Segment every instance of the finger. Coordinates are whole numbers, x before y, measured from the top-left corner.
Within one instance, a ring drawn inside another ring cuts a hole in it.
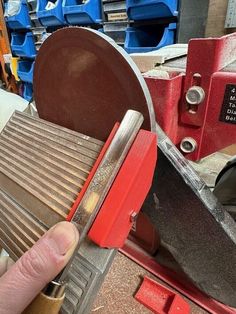
[[[2,257],[0,259],[0,278],[14,263],[14,262],[10,257],[6,256]]]
[[[48,231],[38,242],[15,263],[8,272],[5,273],[0,280],[0,313],[14,314],[22,312],[45,286],[49,282],[62,270],[69,260],[75,248],[79,238],[78,232],[75,226],[68,222],[61,222]]]

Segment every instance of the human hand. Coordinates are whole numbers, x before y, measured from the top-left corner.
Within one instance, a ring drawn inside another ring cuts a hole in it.
[[[16,314],[21,313],[50,281],[54,279],[59,272],[64,268],[72,255],[79,239],[79,235],[76,227],[72,223],[66,222],[61,222],[53,227],[28,251],[14,264],[6,257],[0,259],[0,314]]]

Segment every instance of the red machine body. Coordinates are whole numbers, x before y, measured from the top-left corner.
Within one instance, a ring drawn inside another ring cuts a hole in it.
[[[184,65],[182,69],[176,69],[172,64],[168,71],[168,61],[165,65],[170,77],[168,79],[160,78],[154,76],[144,75],[150,91],[154,105],[157,121],[177,147],[185,137],[191,138],[195,141],[196,145],[195,149],[190,153],[186,154],[187,159],[197,160],[232,144],[236,142],[236,33],[234,33],[220,38],[194,39],[189,41],[187,60],[182,61]],[[185,99],[189,89],[193,87],[201,87],[205,95],[199,104],[193,106]]]

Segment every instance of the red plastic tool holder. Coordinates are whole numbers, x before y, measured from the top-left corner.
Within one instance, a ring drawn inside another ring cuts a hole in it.
[[[166,287],[151,279],[145,276],[142,284],[135,296],[136,301],[137,300],[152,311],[157,314],[190,314],[190,305],[179,295]]]
[[[118,248],[122,247],[129,233],[136,215],[137,215],[144,201],[151,186],[157,158],[157,141],[156,134],[144,130],[140,130],[111,188],[88,234],[89,238],[101,247],[112,248]]]

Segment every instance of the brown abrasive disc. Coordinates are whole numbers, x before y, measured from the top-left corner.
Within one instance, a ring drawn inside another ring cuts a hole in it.
[[[143,113],[145,120],[143,126],[144,129],[155,130],[155,121],[151,98],[144,79],[129,55],[112,40],[102,33],[87,28],[71,27],[67,27],[55,32],[45,41],[40,49],[35,63],[34,76],[34,95],[37,108],[40,117],[44,119],[101,140],[106,140],[115,122],[120,121],[128,109],[133,109]]]

